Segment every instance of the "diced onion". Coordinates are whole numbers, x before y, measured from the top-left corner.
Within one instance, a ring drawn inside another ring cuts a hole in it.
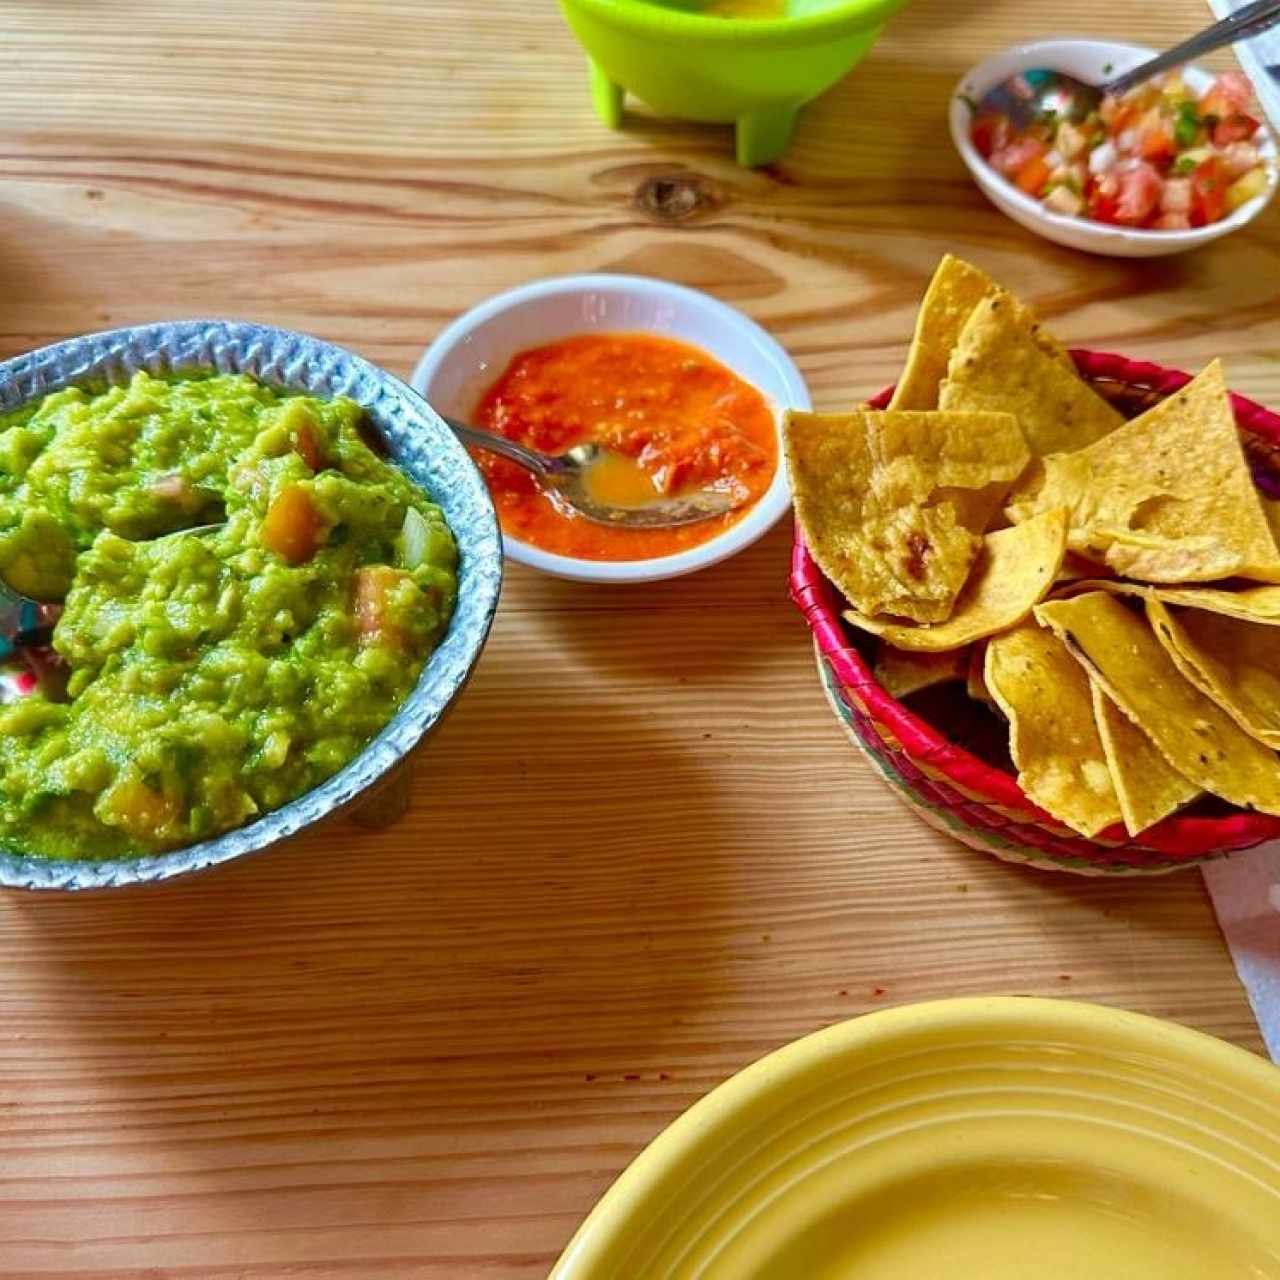
[[[1104,172],[1115,164],[1117,159],[1116,149],[1111,142],[1105,142],[1091,152],[1089,158],[1089,170],[1096,175]]]
[[[413,507],[407,507],[401,531],[399,548],[401,563],[401,567],[411,571],[420,566],[427,557],[430,534],[430,528],[424,517]]]

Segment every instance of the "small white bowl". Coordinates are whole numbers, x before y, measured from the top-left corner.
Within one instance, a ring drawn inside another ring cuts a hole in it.
[[[1121,227],[1053,212],[1006,180],[979,153],[971,140],[972,102],[978,102],[997,84],[1029,68],[1043,67],[1064,71],[1088,83],[1100,83],[1153,57],[1156,51],[1131,44],[1083,39],[1061,39],[1022,44],[995,55],[976,66],[960,81],[950,107],[950,127],[953,141],[980,188],[999,209],[1020,224],[1056,243],[1098,254],[1123,257],[1153,257],[1183,252],[1231,233],[1254,219],[1274,196],[1277,186],[1276,142],[1265,123],[1255,139],[1268,170],[1268,189],[1215,224],[1183,231],[1150,230]],[[1199,96],[1215,78],[1212,73],[1188,65],[1182,72],[1189,87]]]
[[[812,407],[804,380],[785,350],[753,320],[704,293],[660,280],[622,275],[580,275],[540,281],[505,292],[475,307],[445,329],[426,351],[412,376],[412,385],[439,413],[469,421],[481,397],[520,351],[583,332],[648,332],[682,340],[706,351],[763,394],[774,410],[779,439],[779,465],[769,490],[743,518],[707,543],[668,556],[632,561],[592,561],[550,553],[504,534],[505,551],[510,559],[562,578],[595,582],[649,582],[683,575],[716,564],[755,542],[785,514],[792,498],[780,439],[784,411]]]

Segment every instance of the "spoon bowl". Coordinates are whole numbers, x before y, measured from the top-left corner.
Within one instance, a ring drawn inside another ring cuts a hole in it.
[[[1004,114],[1018,130],[1051,117],[1074,122],[1082,120],[1098,109],[1104,96],[1102,88],[1085,82],[1064,71],[1034,66],[998,83],[986,93],[975,109],[975,115]]]
[[[580,444],[559,455],[546,455],[496,434],[474,428],[447,416],[445,421],[465,445],[497,453],[536,475],[557,500],[591,521],[616,527],[645,528],[673,528],[729,513],[742,503],[740,496],[710,487],[674,496],[662,496],[636,462],[615,451],[594,443]]]

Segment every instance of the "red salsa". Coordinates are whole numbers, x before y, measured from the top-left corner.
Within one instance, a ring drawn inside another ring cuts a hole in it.
[[[656,498],[714,486],[743,499],[732,513],[673,529],[624,529],[592,522],[554,501],[529,472],[484,450],[473,454],[491,489],[505,533],[552,553],[589,560],[653,559],[700,545],[742,518],[771,485],[778,464],[775,414],[762,394],[706,353],[684,342],[642,333],[581,334],[518,354],[481,400],[475,414],[478,426],[552,455],[589,441],[604,445],[633,461],[636,467],[600,476],[596,496],[626,505],[644,497],[637,485]],[[613,495],[601,489],[609,483],[617,487]]]

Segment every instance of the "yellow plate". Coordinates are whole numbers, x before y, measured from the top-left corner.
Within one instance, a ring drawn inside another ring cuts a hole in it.
[[[1177,1025],[1103,1007],[1042,999],[995,998],[945,1001],[886,1010],[811,1035],[756,1063],[708,1095],[667,1129],[625,1172],[584,1223],[552,1273],[552,1280],[1127,1280],[1269,1280],[1280,1277],[1280,1070],[1250,1053]]]

